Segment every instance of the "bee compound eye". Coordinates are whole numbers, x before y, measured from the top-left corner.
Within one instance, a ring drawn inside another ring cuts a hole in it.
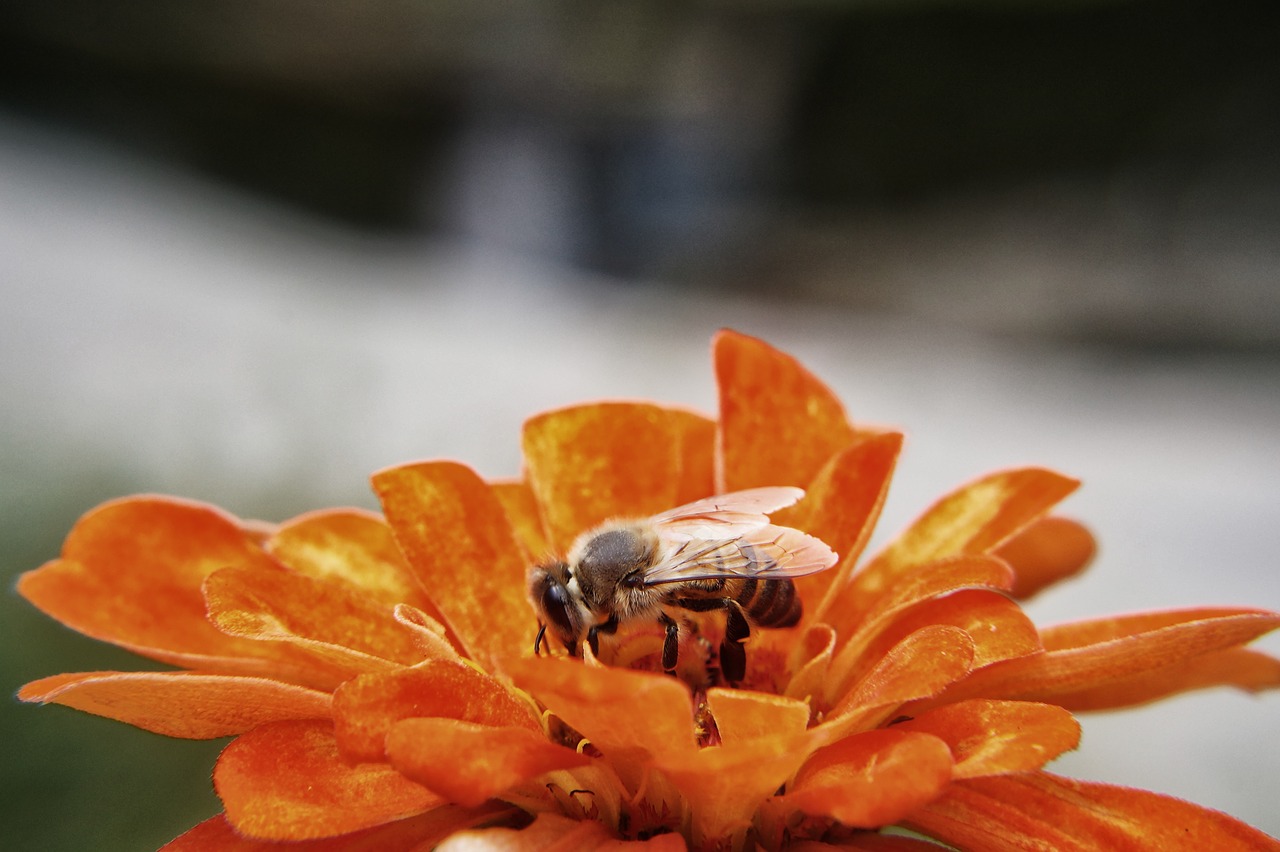
[[[541,603],[543,611],[561,635],[570,635],[574,634],[571,612],[571,604],[567,589],[558,582],[549,582],[544,586],[541,596]]]

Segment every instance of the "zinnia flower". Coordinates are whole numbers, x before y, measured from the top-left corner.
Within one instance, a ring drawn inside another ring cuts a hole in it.
[[[346,509],[320,511],[274,526],[243,522],[209,506],[164,497],[132,497],[97,507],[76,523],[59,558],[21,578],[19,592],[49,615],[77,630],[182,670],[63,674],[26,685],[23,700],[60,703],[178,738],[235,737],[218,759],[213,781],[226,811],[171,842],[169,849],[461,849],[931,849],[934,841],[963,849],[1280,849],[1277,841],[1226,815],[1156,793],[1058,777],[1042,767],[1079,740],[1073,712],[1127,707],[1217,684],[1257,691],[1280,684],[1280,662],[1242,646],[1280,624],[1280,614],[1250,609],[1207,608],[1114,617],[1037,630],[1015,601],[1084,567],[1094,542],[1083,526],[1049,513],[1078,483],[1049,469],[1027,468],[990,474],[944,496],[880,554],[862,559],[902,443],[900,433],[853,426],[830,391],[792,358],[740,333],[723,332],[714,343],[719,418],[647,403],[592,403],[535,416],[523,428],[523,478],[491,484],[461,464],[435,460],[386,469],[372,478],[384,515]],[[711,494],[782,484],[804,488],[806,496],[773,519],[822,539],[841,556],[836,567],[795,581],[805,614],[795,628],[753,631],[741,685],[719,684],[698,650],[712,654],[724,620],[708,614],[684,643],[679,678],[661,673],[657,625],[638,625],[582,657],[533,655],[537,621],[525,594],[527,568],[605,518],[648,516]]]

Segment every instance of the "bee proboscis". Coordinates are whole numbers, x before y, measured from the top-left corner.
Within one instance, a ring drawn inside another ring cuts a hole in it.
[[[528,576],[528,594],[540,620],[534,651],[539,653],[549,629],[573,656],[579,653],[584,639],[598,655],[600,634],[614,634],[620,625],[652,618],[666,630],[661,659],[663,670],[673,674],[678,660],[680,623],[667,610],[702,612],[723,610],[727,621],[719,653],[721,674],[732,684],[744,679],[746,658],[743,644],[752,627],[775,628],[794,626],[801,618],[801,604],[791,579],[830,568],[838,557],[824,542],[797,529],[771,524],[768,514],[798,501],[805,492],[795,487],[774,486],[749,489],[710,497],[646,518],[610,520],[579,535],[563,559],[552,559],[534,566]]]

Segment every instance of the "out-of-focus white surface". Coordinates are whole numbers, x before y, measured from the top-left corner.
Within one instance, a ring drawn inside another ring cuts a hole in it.
[[[825,307],[594,279],[575,272],[435,245],[382,242],[328,229],[220,190],[14,125],[0,125],[0,507],[9,512],[75,489],[77,478],[114,475],[143,489],[210,500],[243,515],[281,504],[297,511],[341,503],[373,504],[365,482],[370,471],[414,458],[455,457],[494,477],[518,472],[518,430],[524,417],[543,409],[599,397],[651,398],[715,411],[708,339],[722,325],[757,334],[797,356],[837,390],[853,418],[904,426],[910,437],[880,533],[882,542],[945,489],[998,467],[1042,463],[1083,478],[1085,486],[1063,509],[1095,529],[1102,552],[1089,574],[1032,602],[1030,612],[1041,623],[1152,608],[1238,603],[1280,610],[1280,366],[1274,361],[1182,357],[1169,361],[982,339],[942,325],[862,316]],[[1086,718],[1082,751],[1054,764],[1064,774],[1147,787],[1219,808],[1279,836],[1280,693],[1255,698],[1221,689],[1122,714]],[[1016,277],[1008,246],[993,267]],[[1280,653],[1271,636],[1259,646]]]

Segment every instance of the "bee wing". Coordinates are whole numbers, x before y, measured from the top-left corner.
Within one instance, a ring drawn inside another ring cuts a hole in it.
[[[665,539],[664,544],[669,545],[667,555],[657,564],[645,572],[645,586],[685,581],[723,578],[745,578],[770,579],[799,577],[826,569],[835,564],[838,557],[823,541],[792,528],[766,524],[733,538],[713,540],[691,539]]]
[[[805,494],[801,488],[777,486],[754,488],[705,498],[653,516],[651,520],[664,538],[676,541],[699,539],[706,541],[723,541],[735,538],[767,526],[769,522],[768,514],[797,502]]]

